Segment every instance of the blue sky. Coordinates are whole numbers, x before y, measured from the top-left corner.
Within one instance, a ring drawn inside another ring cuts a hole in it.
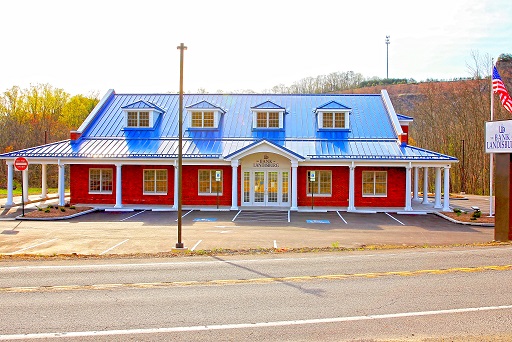
[[[2,49],[0,68],[0,92],[16,85],[27,88],[30,84],[47,83],[73,94],[97,92],[101,95],[111,88],[119,92],[177,92],[179,84],[179,52],[176,48],[182,41],[189,48],[185,53],[184,88],[189,93],[204,87],[208,92],[250,89],[259,92],[278,84],[289,85],[305,77],[340,71],[355,71],[367,77],[376,76],[384,78],[386,74],[386,51],[385,36],[390,34],[389,57],[389,77],[422,80],[429,78],[446,79],[469,76],[468,66],[473,51],[496,58],[502,53],[512,53],[512,0],[379,1],[279,0],[238,1],[220,0],[210,1],[118,0],[17,0],[2,2],[0,26]]]

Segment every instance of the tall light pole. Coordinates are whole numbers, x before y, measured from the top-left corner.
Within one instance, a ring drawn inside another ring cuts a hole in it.
[[[178,241],[176,244],[176,249],[183,249],[184,245],[182,241],[182,142],[183,120],[182,116],[183,106],[183,63],[184,51],[188,48],[182,43],[176,48],[180,50],[180,78],[179,101],[179,113],[178,117],[179,123],[179,135],[178,158]]]
[[[389,77],[389,72],[388,74],[389,68],[389,52],[390,36],[388,35],[386,35],[385,44],[386,42],[386,76],[387,80]]]

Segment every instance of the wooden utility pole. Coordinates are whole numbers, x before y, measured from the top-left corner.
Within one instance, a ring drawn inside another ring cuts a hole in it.
[[[176,48],[180,50],[180,78],[179,101],[179,113],[178,117],[179,121],[179,135],[178,158],[178,223],[178,240],[176,244],[176,249],[183,249],[184,245],[182,241],[182,149],[183,113],[183,65],[184,51],[188,48],[182,43]]]

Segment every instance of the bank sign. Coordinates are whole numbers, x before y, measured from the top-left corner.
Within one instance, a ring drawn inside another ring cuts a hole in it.
[[[507,121],[502,121],[486,122],[486,128],[485,153],[512,153],[512,120],[505,120]]]

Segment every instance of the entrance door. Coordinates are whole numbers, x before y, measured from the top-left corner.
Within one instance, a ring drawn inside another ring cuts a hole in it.
[[[243,205],[266,206],[289,206],[289,200],[288,171],[244,171],[243,176]]]

